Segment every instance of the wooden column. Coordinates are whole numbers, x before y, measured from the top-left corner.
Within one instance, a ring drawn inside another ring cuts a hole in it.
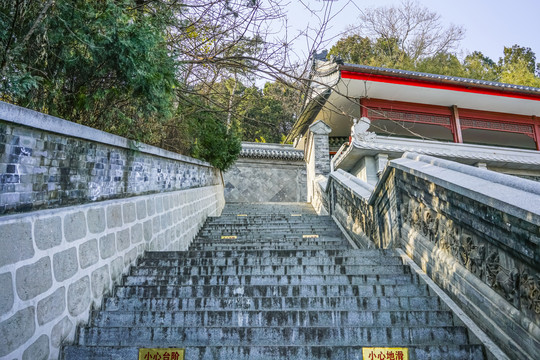
[[[452,113],[451,117],[451,121],[452,129],[453,139],[455,143],[463,143],[463,139],[462,134],[460,122],[458,107],[454,104],[451,108]]]
[[[360,98],[359,102],[360,106],[360,117],[368,117],[368,109],[366,105],[364,104],[366,103],[365,98]]]
[[[540,152],[540,122],[537,117],[533,115],[532,117],[532,121],[534,133],[534,138],[536,145],[537,150],[539,150]]]

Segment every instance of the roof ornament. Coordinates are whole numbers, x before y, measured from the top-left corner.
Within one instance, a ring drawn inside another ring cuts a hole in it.
[[[361,143],[365,143],[372,142],[376,139],[376,134],[373,132],[369,132],[368,129],[370,128],[371,120],[367,117],[361,117],[360,120],[353,118],[353,124],[351,128],[351,137],[353,140],[353,142]]]

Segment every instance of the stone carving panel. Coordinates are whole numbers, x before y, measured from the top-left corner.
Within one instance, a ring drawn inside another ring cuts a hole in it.
[[[365,235],[371,239],[375,244],[379,244],[379,235],[377,229],[376,231],[375,219],[372,207],[367,204],[364,199],[361,199],[353,195],[351,191],[344,188],[335,182],[332,182],[335,192],[335,203],[340,206],[354,223],[354,228],[361,229]]]
[[[481,236],[442,214],[430,208],[417,199],[402,194],[402,203],[400,213],[402,224],[406,224],[419,235],[423,237],[448,254],[478,278],[498,293],[511,304],[536,320],[540,321],[540,275],[533,269],[514,258],[502,249]]]

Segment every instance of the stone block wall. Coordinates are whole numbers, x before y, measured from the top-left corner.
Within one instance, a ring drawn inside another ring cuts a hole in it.
[[[538,183],[427,156],[406,153],[403,158],[391,161],[381,180],[373,190],[366,192],[369,184],[360,185],[360,179],[351,180],[337,170],[330,175],[327,189],[330,211],[351,237],[362,247],[400,247],[440,286],[444,289],[511,358],[532,359],[538,354],[540,343],[540,189]]]
[[[221,185],[212,186],[95,203],[0,217],[0,327],[0,358],[45,359],[58,357],[61,342],[73,340],[77,324],[85,323],[88,319],[91,308],[100,304],[103,296],[111,291],[114,285],[145,250],[186,250],[208,215],[218,215],[224,206],[223,189]]]
[[[303,160],[303,152],[295,149],[288,145],[257,143],[243,143],[239,159],[224,175],[225,191],[225,198],[227,202],[306,202],[306,166]]]
[[[197,187],[215,185],[221,182],[218,170],[201,161],[143,144],[74,123],[9,104],[0,102],[0,215],[4,214],[64,206],[89,202],[158,192],[179,190]]]
[[[209,215],[220,215],[225,202],[220,172],[207,163],[130,140],[37,112],[0,102],[0,359],[57,359],[62,342],[68,342],[73,339],[77,325],[87,322],[91,308],[99,305],[102,299],[146,250],[185,250]]]

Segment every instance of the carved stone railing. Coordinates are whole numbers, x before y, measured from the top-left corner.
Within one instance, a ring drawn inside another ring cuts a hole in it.
[[[370,185],[339,170],[331,173],[325,190],[329,211],[359,247],[401,248],[478,323],[481,328],[496,341],[511,358],[533,358],[540,346],[540,185],[535,182],[431,157],[408,153],[402,158],[390,162],[376,187],[370,192]]]

